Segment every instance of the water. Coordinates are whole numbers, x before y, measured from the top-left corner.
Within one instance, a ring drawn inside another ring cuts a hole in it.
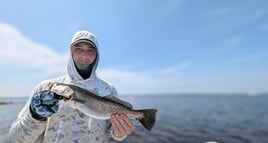
[[[157,116],[157,120],[151,132],[146,130],[136,121],[137,126],[133,134],[129,136],[124,142],[127,143],[203,143],[211,141],[222,143],[268,143],[268,96],[243,96],[239,95],[235,96],[168,96],[162,95],[164,96],[127,96],[122,98],[132,103],[136,109],[147,108],[158,108]],[[7,133],[10,125],[24,104],[21,100],[15,100],[15,104],[0,106],[0,112],[2,117],[0,119],[0,142],[7,143],[9,142]]]
[[[127,138],[126,142],[137,143],[150,143],[148,142],[157,143],[204,143],[210,141],[216,141],[222,143],[268,143],[268,96],[193,96],[163,96],[159,97],[135,97],[135,99],[131,97],[124,98],[134,104],[136,108],[142,108],[153,107],[158,109],[157,121],[151,132],[147,131],[139,125],[133,135]]]
[[[14,104],[0,105],[0,116],[1,114],[0,123],[0,143],[10,143],[9,137],[8,134],[9,129],[12,122],[16,119],[17,115],[22,108],[26,102],[27,99],[25,98],[0,98],[1,101],[9,101],[14,102]]]

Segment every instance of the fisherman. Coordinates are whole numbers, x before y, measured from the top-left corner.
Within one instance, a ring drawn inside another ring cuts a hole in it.
[[[79,31],[74,34],[70,46],[71,52],[67,69],[68,71],[67,75],[65,75],[56,79],[48,80],[40,82],[33,90],[31,97],[19,114],[17,118],[11,126],[9,133],[12,141],[18,143],[51,143],[55,142],[78,143],[107,143],[110,137],[117,141],[121,141],[134,131],[134,126],[130,119],[124,114],[113,114],[110,120],[100,120],[87,116],[81,112],[66,105],[66,104],[56,93],[45,91],[50,83],[57,82],[75,85],[94,92],[103,97],[108,97],[129,106],[130,104],[117,98],[117,92],[115,88],[98,77],[96,73],[96,69],[99,61],[98,42],[95,35],[87,31]]]

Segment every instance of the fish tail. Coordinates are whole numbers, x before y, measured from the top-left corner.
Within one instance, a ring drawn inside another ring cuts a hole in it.
[[[145,116],[141,119],[139,119],[140,123],[148,130],[151,130],[154,125],[155,121],[156,115],[157,110],[155,109],[146,109],[142,110],[138,110],[138,111],[143,113],[144,115]]]

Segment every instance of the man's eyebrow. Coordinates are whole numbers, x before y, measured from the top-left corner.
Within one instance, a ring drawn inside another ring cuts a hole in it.
[[[80,44],[78,43],[73,46],[77,47],[81,45]]]

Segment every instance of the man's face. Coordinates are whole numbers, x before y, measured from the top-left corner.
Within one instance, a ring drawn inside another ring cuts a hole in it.
[[[89,64],[93,63],[96,57],[97,53],[96,51],[91,44],[85,42],[82,42],[78,43],[72,46],[71,49],[72,56],[74,61],[80,64]]]

